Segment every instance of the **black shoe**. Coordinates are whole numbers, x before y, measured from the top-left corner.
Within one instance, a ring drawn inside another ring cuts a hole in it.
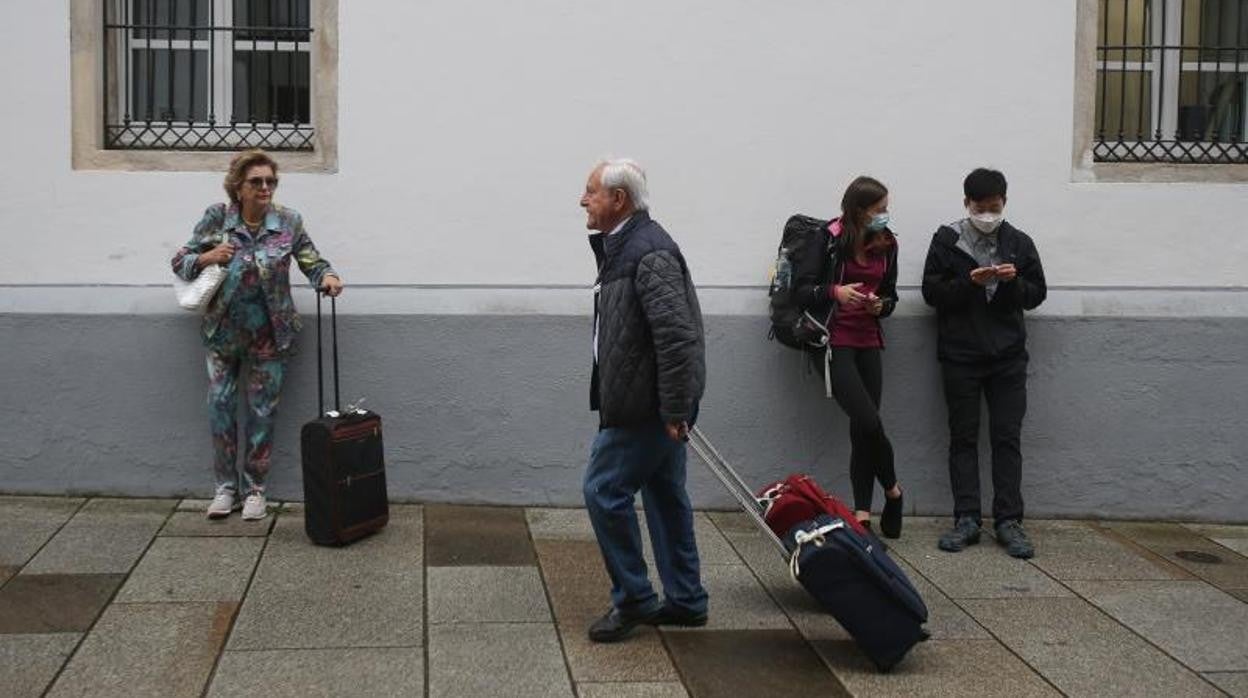
[[[895,539],[900,537],[902,528],[903,506],[903,495],[899,495],[896,499],[885,497],[885,503],[880,521],[880,530],[886,538]]]
[[[674,607],[669,604],[663,607],[651,623],[657,626],[702,627],[707,624],[708,616],[707,612],[695,613]]]
[[[971,516],[963,516],[958,518],[953,528],[941,536],[938,542],[938,547],[942,550],[949,552],[958,552],[970,545],[978,544],[980,537],[980,526]]]
[[[623,612],[613,606],[604,616],[596,621],[590,626],[588,634],[591,641],[601,643],[618,641],[628,636],[638,625],[653,625],[663,611],[661,607],[650,612],[641,614],[635,613]]]
[[[996,536],[998,543],[1006,548],[1007,553],[1012,557],[1022,559],[1028,559],[1033,557],[1035,553],[1034,547],[1022,527],[1021,522],[1014,520],[1007,520],[996,526]]]

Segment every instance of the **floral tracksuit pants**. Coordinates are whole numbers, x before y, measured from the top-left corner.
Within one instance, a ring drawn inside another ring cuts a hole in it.
[[[242,477],[243,495],[263,494],[271,462],[274,419],[285,372],[286,357],[275,350],[273,331],[257,272],[246,245],[249,240],[240,235],[244,247],[230,265],[229,274],[237,274],[237,286],[221,324],[207,344],[207,368],[209,376],[208,401],[214,456],[214,474],[217,494],[239,494],[239,478],[236,468],[238,457],[238,404],[239,382],[243,383],[247,401],[244,425],[246,447]]]

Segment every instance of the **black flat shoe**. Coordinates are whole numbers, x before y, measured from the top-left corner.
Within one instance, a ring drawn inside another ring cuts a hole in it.
[[[697,613],[692,613],[686,610],[678,609],[666,604],[651,623],[657,626],[702,627],[707,624],[708,616],[707,612]]]
[[[904,493],[896,498],[885,498],[885,503],[880,521],[880,530],[886,538],[895,539],[900,538],[902,527]]]
[[[602,643],[613,642],[626,638],[638,625],[653,625],[663,612],[661,607],[648,613],[641,614],[621,612],[613,606],[604,616],[596,621],[590,627],[588,633],[590,641]]]

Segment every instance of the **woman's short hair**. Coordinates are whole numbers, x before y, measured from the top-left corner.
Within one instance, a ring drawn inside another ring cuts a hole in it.
[[[606,159],[600,163],[601,171],[601,184],[606,189],[623,189],[628,193],[634,210],[639,211],[648,211],[648,193],[645,173],[640,164],[633,160],[621,158],[619,159]]]
[[[234,156],[230,162],[224,181],[224,188],[232,204],[240,204],[238,193],[245,181],[248,170],[256,166],[269,166],[272,170],[275,178],[279,169],[277,162],[266,152],[260,149],[250,149],[241,152]]]

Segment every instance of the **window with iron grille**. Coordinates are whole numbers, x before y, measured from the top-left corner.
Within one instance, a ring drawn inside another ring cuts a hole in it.
[[[1099,0],[1095,123],[1093,153],[1096,162],[1130,162],[1196,164],[1248,164],[1248,146],[1245,142],[1248,100],[1248,0]]]
[[[104,148],[111,149],[174,150],[235,150],[250,147],[290,151],[313,150],[314,123],[311,113],[311,37],[309,0],[104,0]]]

